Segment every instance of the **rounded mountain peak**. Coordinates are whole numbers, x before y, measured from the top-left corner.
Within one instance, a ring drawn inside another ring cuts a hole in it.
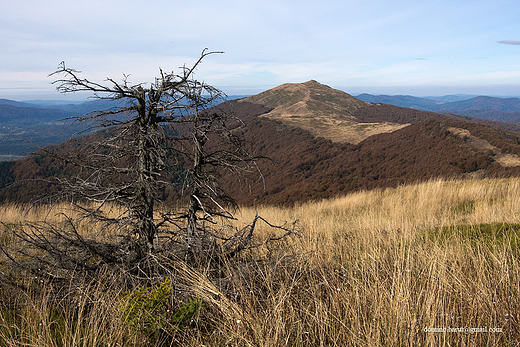
[[[241,102],[248,102],[273,109],[262,116],[279,121],[287,125],[294,126],[307,130],[316,136],[321,136],[334,141],[357,143],[367,137],[366,125],[359,125],[352,113],[358,109],[370,105],[370,103],[362,101],[344,92],[322,84],[314,80],[301,83],[287,83],[250,97],[241,100]],[[356,130],[355,126],[362,130]],[[378,129],[374,131],[382,132]]]
[[[339,107],[353,110],[367,105],[368,103],[362,101],[342,91],[334,89],[326,85],[320,83],[315,80],[310,80],[303,83],[286,83],[242,100],[272,108],[288,107],[301,102],[305,103],[312,102],[326,103],[335,108]]]

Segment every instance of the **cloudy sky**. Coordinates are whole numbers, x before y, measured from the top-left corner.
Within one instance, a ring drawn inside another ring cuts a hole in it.
[[[0,97],[21,100],[44,98],[59,99],[48,76],[63,60],[69,66],[82,71],[82,77],[101,82],[107,77],[117,79],[128,73],[134,83],[152,81],[160,69],[177,72],[180,66],[193,64],[204,48],[226,53],[207,57],[196,73],[196,77],[218,87],[228,94],[254,94],[286,82],[303,82],[312,79],[352,94],[365,92],[374,93],[423,95],[441,95],[458,93],[520,96],[520,5],[517,0],[358,0],[273,0],[210,0],[82,0],[0,0]]]

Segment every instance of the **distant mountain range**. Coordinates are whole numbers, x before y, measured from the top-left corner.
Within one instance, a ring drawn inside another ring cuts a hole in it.
[[[76,104],[60,104],[43,102],[39,104],[0,99],[0,160],[8,160],[19,159],[41,147],[65,141],[89,128],[89,124],[75,124],[71,121],[61,121],[68,118],[82,115],[94,111],[114,107],[114,102],[109,100],[97,100]]]
[[[376,124],[358,124],[352,120],[352,110],[341,109],[347,107],[358,108],[369,104],[385,104],[439,113],[445,113],[513,124],[520,124],[520,99],[464,95],[452,95],[422,98],[404,95],[382,95],[360,94],[355,98],[345,93],[320,84],[314,81],[308,81],[305,85],[313,87],[300,92],[306,94],[305,98],[286,109],[277,104],[275,99],[269,100],[269,96],[278,95],[286,104],[290,104],[292,91],[283,91],[289,85],[283,85],[260,94],[250,97],[251,101],[260,102],[260,98],[265,99],[265,104],[278,108],[268,117],[284,121],[287,125],[293,123],[313,133],[330,139],[357,143],[367,137],[378,133],[392,131],[404,126],[390,120]],[[80,133],[89,126],[59,121],[68,118],[78,116],[119,105],[109,100],[94,100],[83,102],[66,103],[62,101],[50,101],[40,100],[21,102],[0,98],[0,161],[20,158],[34,151],[39,147],[62,142]],[[230,100],[246,98],[244,96],[230,96]],[[510,130],[517,128],[499,125]],[[327,95],[331,100],[323,99]]]
[[[520,123],[520,98],[504,98],[484,96],[476,96],[472,97],[463,95],[454,96],[423,98],[405,95],[381,95],[361,94],[356,97],[361,100],[373,103],[381,103],[427,111],[442,113],[448,113],[504,122]]]
[[[69,118],[80,116],[93,112],[119,106],[121,101],[115,101],[99,99],[82,102],[67,103],[63,101],[53,101],[39,100],[22,102],[5,99],[0,99],[0,161],[19,159],[41,147],[62,142],[79,134],[85,134],[81,131],[89,128],[91,124],[73,124],[73,120],[62,121]],[[243,97],[244,96],[230,96],[230,100]]]
[[[235,135],[242,137],[252,154],[271,158],[257,163],[263,174],[263,180],[251,182],[246,193],[241,182],[225,172],[221,173],[227,189],[242,204],[276,204],[287,205],[339,195],[361,189],[382,188],[439,177],[504,177],[520,175],[520,125],[473,117],[419,110],[415,108],[400,107],[380,102],[367,102],[314,81],[302,83],[286,84],[253,96],[227,102],[218,107],[229,110],[241,120],[232,126]],[[69,174],[69,169],[41,152],[14,162],[0,162],[0,201],[26,201],[51,187],[37,185],[35,178]],[[53,147],[58,151],[76,148],[96,139],[97,133],[73,138]],[[179,181],[179,189],[161,192],[161,200],[172,204],[182,198],[183,192]],[[165,174],[164,178],[176,182],[173,171],[170,177]],[[475,104],[483,98],[471,99]],[[499,102],[491,104],[498,108]],[[23,180],[23,184],[12,184]]]

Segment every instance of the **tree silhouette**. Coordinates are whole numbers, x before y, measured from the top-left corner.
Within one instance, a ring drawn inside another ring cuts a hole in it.
[[[108,222],[134,226],[131,237],[131,249],[138,260],[153,250],[155,238],[159,232],[158,225],[163,225],[171,216],[165,216],[157,223],[154,215],[158,189],[169,182],[161,181],[162,172],[168,169],[166,163],[171,161],[170,156],[175,156],[181,147],[172,145],[171,141],[179,143],[186,140],[172,129],[172,125],[191,123],[191,136],[194,148],[192,169],[187,171],[193,182],[189,213],[188,235],[196,232],[197,216],[201,202],[201,183],[204,160],[202,153],[206,137],[216,122],[223,124],[227,115],[216,111],[208,112],[209,108],[222,101],[225,96],[220,90],[194,79],[193,75],[196,68],[206,56],[216,53],[204,50],[200,57],[192,67],[182,67],[180,74],[160,72],[160,76],[148,85],[143,83],[133,85],[129,83],[129,76],[125,75],[121,82],[109,78],[103,83],[97,83],[80,77],[80,71],[67,67],[63,61],[51,76],[59,75],[64,77],[55,81],[58,92],[67,93],[84,91],[93,93],[95,98],[120,101],[119,106],[76,118],[80,122],[95,121],[95,127],[112,129],[105,139],[62,159],[75,164],[82,172],[72,179],[62,180],[63,192],[81,202],[95,202],[93,209],[82,206],[87,216],[99,218],[104,204],[115,203],[126,208],[126,212],[116,218],[102,217]]]

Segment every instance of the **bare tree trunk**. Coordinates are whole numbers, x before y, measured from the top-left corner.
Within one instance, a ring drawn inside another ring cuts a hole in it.
[[[201,197],[203,178],[204,154],[205,136],[198,133],[197,125],[195,121],[193,137],[194,144],[193,148],[194,148],[192,180],[192,189],[188,209],[188,215],[187,238],[188,247],[190,248],[191,240],[197,233],[199,220],[198,222],[197,212],[201,209]]]
[[[154,201],[156,189],[156,162],[155,153],[152,140],[154,136],[153,132],[157,130],[157,123],[153,124],[151,117],[155,112],[146,109],[146,96],[144,91],[141,87],[138,91],[138,105],[137,109],[138,117],[138,156],[139,162],[138,177],[137,208],[136,213],[139,221],[136,232],[138,238],[137,245],[136,254],[138,258],[142,258],[148,254],[153,250],[153,239],[156,232],[154,220]]]

